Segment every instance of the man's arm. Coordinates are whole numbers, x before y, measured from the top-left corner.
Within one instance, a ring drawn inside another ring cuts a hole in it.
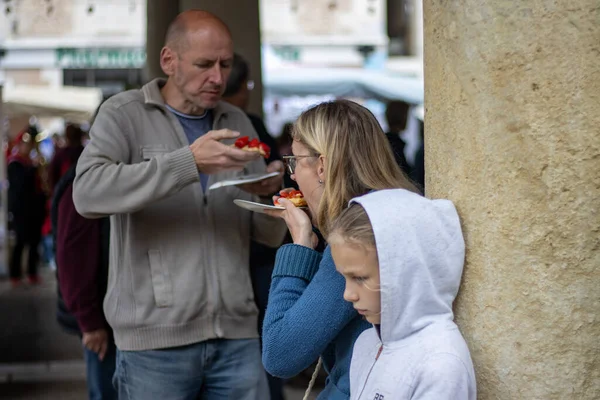
[[[68,309],[76,318],[82,332],[90,332],[106,328],[106,324],[102,308],[102,295],[98,289],[98,282],[100,270],[100,221],[87,219],[78,214],[73,203],[73,190],[72,185],[66,189],[59,202],[56,238],[56,256],[60,289]]]
[[[224,144],[219,141],[238,137],[240,133],[228,130],[210,131],[191,144],[180,149],[156,156],[135,164],[130,164],[131,153],[135,150],[126,138],[132,136],[134,129],[126,113],[110,104],[105,103],[101,108],[91,130],[91,140],[83,152],[77,165],[77,174],[74,185],[74,203],[79,213],[88,218],[97,218],[115,214],[123,214],[138,211],[150,204],[174,194],[189,184],[199,181],[199,171],[210,174],[228,170],[242,170],[247,163],[260,157],[257,153],[244,151]]]
[[[100,110],[90,132],[90,141],[84,150],[77,165],[77,173],[74,185],[73,200],[78,212],[86,218],[98,218],[114,214],[131,213],[142,209],[147,205],[173,194],[190,184],[199,180],[199,175],[193,153],[188,146],[174,151],[156,156],[136,164],[130,164],[131,145],[127,139],[127,135],[133,135],[133,129],[127,116],[120,110],[106,103]]]

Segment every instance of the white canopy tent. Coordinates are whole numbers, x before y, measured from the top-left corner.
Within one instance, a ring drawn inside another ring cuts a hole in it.
[[[423,104],[424,90],[423,80],[419,77],[395,75],[385,71],[379,71],[359,69],[327,68],[291,68],[282,67],[264,70],[263,84],[267,95],[283,97],[295,96],[330,95],[341,97],[371,98],[386,102],[392,100],[400,100],[416,105]]]
[[[97,88],[77,87],[57,87],[53,88],[41,86],[6,86],[3,91],[3,116],[10,118],[22,116],[35,116],[39,118],[55,117],[78,123],[86,122],[90,120],[101,103],[103,98],[101,89]]]

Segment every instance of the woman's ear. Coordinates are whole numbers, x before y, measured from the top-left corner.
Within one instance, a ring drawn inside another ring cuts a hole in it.
[[[325,183],[326,169],[325,156],[321,155],[319,157],[317,173],[320,181]]]

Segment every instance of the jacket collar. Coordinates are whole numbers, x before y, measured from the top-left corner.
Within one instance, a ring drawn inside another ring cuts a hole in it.
[[[143,86],[141,90],[144,96],[144,100],[145,104],[150,105],[156,106],[160,108],[164,111],[166,111],[166,104],[163,97],[161,92],[161,88],[166,84],[166,80],[162,78],[156,78]],[[212,111],[213,111],[214,120],[217,121],[222,117],[227,117],[228,113],[225,106],[221,100],[217,105]]]

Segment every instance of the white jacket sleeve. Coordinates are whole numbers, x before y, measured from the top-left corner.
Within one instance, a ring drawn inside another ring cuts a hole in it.
[[[452,354],[436,354],[426,359],[417,371],[413,385],[413,393],[410,400],[476,400],[476,395],[475,382],[473,382],[467,368],[461,360],[456,356]]]

